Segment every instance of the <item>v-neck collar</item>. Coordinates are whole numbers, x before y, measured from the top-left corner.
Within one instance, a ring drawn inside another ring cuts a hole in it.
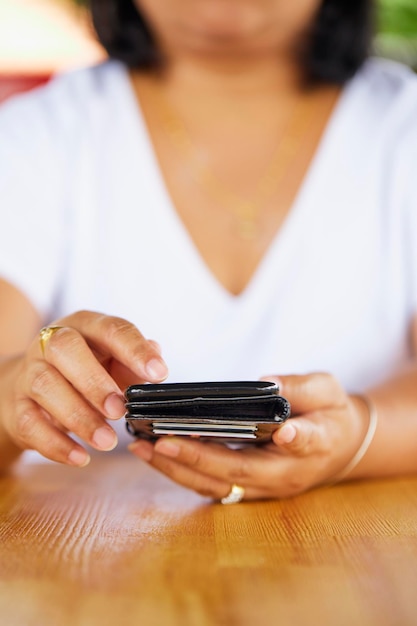
[[[314,218],[314,208],[318,201],[316,193],[322,179],[326,174],[329,161],[336,156],[336,136],[356,82],[356,77],[345,86],[330,116],[311,161],[287,216],[271,242],[243,291],[238,294],[231,293],[217,278],[207,264],[176,210],[163,177],[148,129],[126,67],[119,63],[114,62],[120,82],[121,107],[128,108],[127,119],[133,122],[130,139],[134,144],[132,154],[141,151],[138,160],[145,161],[147,165],[146,177],[152,189],[155,200],[154,204],[160,211],[173,233],[173,238],[178,240],[181,246],[181,253],[189,257],[188,268],[196,275],[192,283],[201,287],[206,297],[219,299],[231,306],[242,305],[246,300],[250,300],[270,287],[273,277],[287,270],[288,262],[292,257],[293,246],[302,244],[299,234],[308,231],[306,222]]]

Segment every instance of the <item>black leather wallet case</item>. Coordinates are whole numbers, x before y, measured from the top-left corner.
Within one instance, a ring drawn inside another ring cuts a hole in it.
[[[290,416],[290,406],[288,401],[280,395],[276,383],[259,381],[232,382],[175,383],[132,385],[126,391],[126,428],[132,435],[154,440],[163,435],[191,436],[226,442],[262,443],[269,440],[275,428]]]

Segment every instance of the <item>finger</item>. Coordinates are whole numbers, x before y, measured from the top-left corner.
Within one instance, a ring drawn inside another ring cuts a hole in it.
[[[157,341],[151,339],[147,339],[148,343],[154,348],[159,355],[162,355],[162,349],[160,345]]]
[[[37,451],[42,455],[50,460],[80,467],[86,466],[90,461],[90,457],[86,450],[76,443],[70,437],[53,426],[53,424],[44,417],[42,409],[34,402],[30,400],[25,400],[20,403],[17,408],[18,412],[14,425],[13,439],[24,449],[33,449]]]
[[[50,365],[41,362],[43,373],[33,381],[27,394],[55,420],[95,448],[99,450],[107,451],[113,449],[117,444],[117,437],[115,432],[105,421],[99,412],[92,407],[63,376],[60,372]]]
[[[143,440],[139,440],[129,446],[129,450],[156,469],[175,482],[202,495],[216,500],[220,500],[229,494],[233,483],[228,483],[224,479],[220,479],[204,474],[173,459],[159,454],[155,451],[154,447],[150,442]],[[249,487],[245,489],[244,500],[250,500],[264,498],[268,497],[265,491]]]
[[[208,476],[204,476],[193,469],[186,466],[170,458],[157,453],[154,448],[153,444],[144,440],[139,440],[128,446],[129,450],[137,456],[172,479],[179,484],[198,492],[201,495],[214,498],[223,497],[219,495],[226,491],[228,494],[228,484],[223,480]]]
[[[156,346],[154,341],[148,341],[133,324],[121,318],[88,312],[76,313],[74,327],[78,328],[89,344],[93,346],[103,354],[110,355],[125,365],[141,379],[153,382],[160,382],[168,376],[168,369],[160,354],[160,347]],[[67,319],[70,327],[73,321],[71,316]]]
[[[120,389],[124,390],[129,386],[135,384],[143,383],[148,382],[142,378],[138,378],[138,376],[123,364],[116,360],[112,359],[109,367],[108,368],[109,373]]]
[[[45,345],[44,358],[37,361],[31,373],[31,389],[37,391],[37,395],[45,395],[45,386],[50,387],[48,368],[45,365],[45,361],[50,364],[57,370],[102,414],[111,419],[118,419],[124,415],[125,409],[123,394],[108,372],[98,361],[83,337],[78,331],[70,327],[63,327],[54,333]]]
[[[160,438],[155,444],[154,453],[172,459],[184,466],[228,484],[238,483],[256,487],[260,484],[267,484],[270,479],[270,467],[267,462],[268,452],[263,455],[257,454],[255,450],[249,451],[232,450],[221,444],[203,442],[175,437]]]
[[[322,426],[311,419],[296,417],[286,422],[278,429],[273,434],[272,438],[275,445],[279,447],[282,451],[300,456],[307,456],[319,452],[323,449],[324,435]]]
[[[342,388],[338,381],[332,375],[325,373],[316,373],[307,375],[270,376],[263,379],[278,383],[280,394],[288,399],[291,405],[292,414],[298,415],[326,408],[331,406],[334,407],[346,404],[346,397]]]
[[[112,359],[108,370],[111,376],[117,383],[121,389],[126,389],[130,385],[148,382],[143,378],[139,379],[137,374],[116,359]],[[149,343],[153,345],[158,354],[161,354],[161,349],[158,343],[152,340],[148,340]]]

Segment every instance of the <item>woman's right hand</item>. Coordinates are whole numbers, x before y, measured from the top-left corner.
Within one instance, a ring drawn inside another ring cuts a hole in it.
[[[88,464],[90,458],[86,450],[72,439],[68,433],[73,433],[97,450],[111,450],[117,445],[117,435],[106,420],[116,420],[122,417],[125,411],[122,389],[135,382],[160,382],[166,378],[168,371],[156,342],[145,339],[135,326],[123,319],[87,311],[82,311],[52,322],[60,328],[50,336],[42,351],[38,335],[25,353],[9,361],[4,371],[0,401],[0,420],[1,428],[14,445],[21,449],[35,449],[50,460],[81,467]]]

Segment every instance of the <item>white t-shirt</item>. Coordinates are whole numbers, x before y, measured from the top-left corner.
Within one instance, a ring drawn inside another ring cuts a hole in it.
[[[337,376],[349,391],[359,391],[390,376],[409,356],[409,323],[417,311],[417,79],[409,69],[391,62],[371,59],[345,88],[290,213],[246,290],[239,296],[231,296],[210,272],[176,213],[161,176],[148,134],[123,64],[111,62],[58,77],[50,85],[3,105],[0,111],[0,275],[24,291],[46,321],[84,308],[124,317],[137,325],[144,335],[159,342],[170,370],[169,381],[257,379],[260,375],[328,371]]]

